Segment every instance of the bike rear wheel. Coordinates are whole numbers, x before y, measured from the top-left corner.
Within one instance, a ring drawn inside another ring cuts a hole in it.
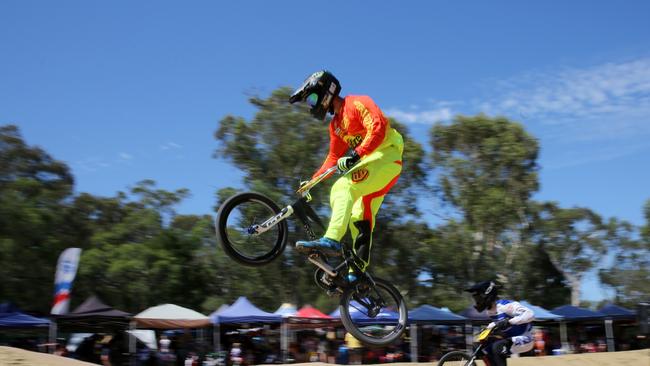
[[[219,209],[215,223],[218,241],[228,256],[242,264],[252,266],[259,266],[269,263],[282,253],[286,246],[288,231],[287,223],[283,220],[278,222],[266,231],[259,234],[255,232],[254,228],[280,213],[279,207],[269,198],[261,194],[252,192],[236,194],[224,202]]]
[[[470,363],[471,357],[468,353],[461,351],[453,351],[445,354],[439,361],[437,366],[474,366],[477,364],[472,360]]]
[[[375,278],[375,286],[362,284],[353,285],[344,291],[339,307],[341,320],[347,331],[364,344],[372,346],[385,346],[399,339],[406,328],[408,315],[405,301],[397,289],[387,281]]]

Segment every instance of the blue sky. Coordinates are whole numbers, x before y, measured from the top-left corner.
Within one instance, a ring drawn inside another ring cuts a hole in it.
[[[563,207],[586,206],[607,217],[615,216],[642,225],[642,203],[650,198],[648,158],[650,151],[650,1],[545,1],[541,2],[497,1],[373,2],[332,1],[319,3],[254,1],[222,2],[108,1],[6,1],[0,2],[0,124],[17,124],[29,144],[38,145],[73,168],[77,191],[110,196],[143,179],[155,179],[163,189],[189,188],[193,195],[179,208],[182,213],[211,213],[216,189],[237,183],[241,175],[236,168],[210,157],[217,145],[212,136],[219,120],[229,113],[249,118],[255,112],[246,100],[249,95],[266,95],[279,86],[296,86],[310,73],[323,67],[332,70],[343,83],[343,94],[370,94],[386,113],[407,123],[423,144],[433,122],[449,120],[454,114],[502,114],[520,122],[540,141],[541,189],[535,199],[558,201]],[[592,300],[603,296],[591,275],[583,297]]]

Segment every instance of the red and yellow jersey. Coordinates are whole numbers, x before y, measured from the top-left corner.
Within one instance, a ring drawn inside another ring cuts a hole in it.
[[[326,159],[320,169],[315,173],[314,177],[321,174],[326,170],[336,165],[338,159],[344,155],[348,149],[354,149],[361,158],[368,155],[385,144],[397,145],[402,143],[401,137],[395,130],[391,128],[388,120],[370,97],[366,96],[355,96],[349,95],[344,98],[341,108],[331,121],[329,126],[330,138],[330,148]]]

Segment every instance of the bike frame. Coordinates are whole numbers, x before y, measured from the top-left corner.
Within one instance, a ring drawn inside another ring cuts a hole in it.
[[[310,222],[314,222],[324,230],[324,225],[317,214],[309,204],[312,199],[310,190],[316,186],[332,174],[339,170],[335,165],[301,186],[296,193],[301,197],[292,204],[285,207],[277,214],[268,219],[261,224],[252,226],[248,229],[248,233],[252,235],[259,235],[267,231],[280,222],[295,214],[302,224],[310,240],[315,240],[317,237],[312,228]],[[347,273],[347,269],[351,267],[355,268],[359,273],[363,273],[370,285],[374,286],[375,283],[370,274],[359,269],[355,262],[357,256],[346,245],[342,245],[342,251],[343,261],[334,268],[326,262],[321,254],[316,253],[308,255],[308,260],[330,276],[336,279],[339,273]],[[341,281],[335,285],[343,288],[347,287],[347,283]]]

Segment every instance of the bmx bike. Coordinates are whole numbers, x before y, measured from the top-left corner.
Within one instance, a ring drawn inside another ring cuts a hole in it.
[[[359,266],[360,260],[349,246],[343,243],[340,253],[325,253],[315,249],[307,253],[307,259],[317,267],[314,274],[315,283],[330,295],[340,296],[339,309],[341,320],[347,331],[364,344],[372,346],[384,346],[397,340],[404,332],[407,322],[407,309],[405,301],[399,291],[389,282],[373,276],[367,271],[362,271]],[[324,228],[320,219],[309,203],[313,199],[309,191],[335,171],[337,167],[332,167],[303,185],[297,191],[299,198],[292,204],[281,209],[273,200],[263,194],[252,192],[239,193],[227,199],[219,208],[215,224],[218,241],[227,255],[241,264],[251,266],[259,266],[267,264],[275,259],[285,250],[288,239],[288,227],[286,219],[294,214],[301,223],[310,240],[318,239],[312,228],[312,223]],[[330,264],[328,255],[342,257],[338,264]],[[351,269],[357,276],[357,280],[350,283],[347,276]]]
[[[503,338],[495,330],[494,328],[484,328],[476,335],[474,341],[475,345],[472,353],[461,351],[452,351],[447,353],[438,361],[437,366],[476,366],[476,360],[480,358],[486,366],[491,366],[491,362],[487,356],[486,349],[490,340]]]

